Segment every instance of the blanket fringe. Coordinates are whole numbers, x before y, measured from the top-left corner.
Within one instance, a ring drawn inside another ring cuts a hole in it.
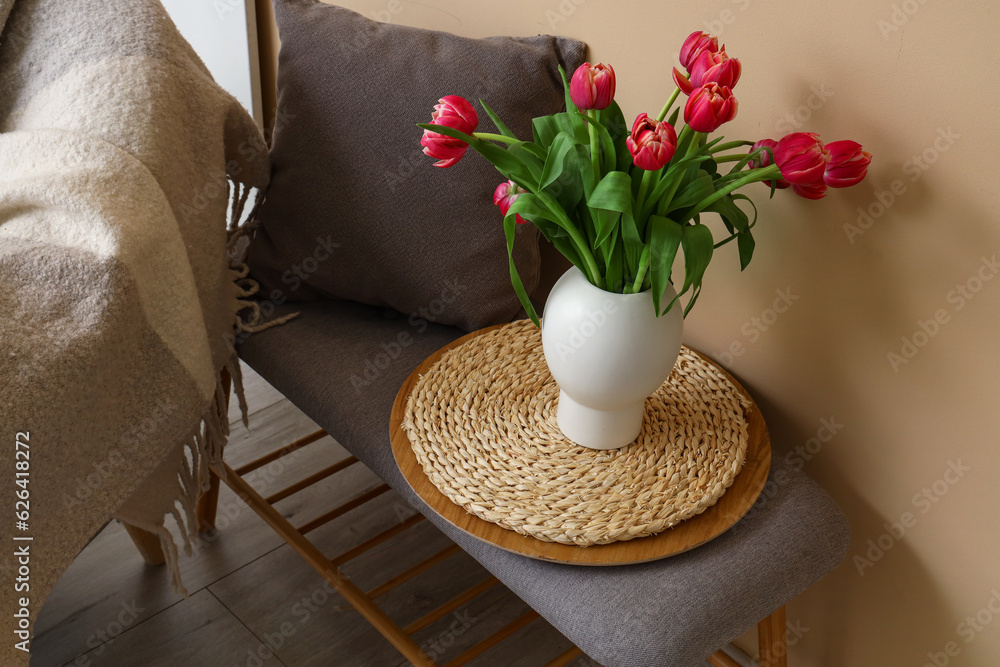
[[[247,248],[237,249],[240,240],[250,236],[259,226],[258,213],[265,196],[258,190],[248,213],[246,207],[250,200],[253,188],[229,178],[229,210],[227,252],[230,258],[230,271],[235,290],[233,330],[223,335],[228,355],[217,378],[214,395],[194,432],[184,443],[182,456],[177,471],[177,492],[174,505],[168,512],[177,523],[184,553],[190,557],[199,535],[197,508],[200,495],[209,489],[213,467],[224,472],[223,451],[229,435],[228,402],[227,390],[231,387],[239,406],[242,423],[248,427],[248,411],[239,359],[234,343],[238,335],[259,332],[284,323],[296,317],[298,312],[265,321],[258,304],[252,298],[259,290],[259,285],[250,277],[247,262]],[[164,522],[136,526],[159,537],[174,592],[187,596],[188,592],[183,583],[179,567],[179,550],[173,535]]]
[[[208,489],[210,484],[211,466],[224,470],[222,464],[224,447],[229,434],[228,410],[225,385],[220,374],[213,399],[202,419],[197,430],[185,445],[185,456],[181,457],[178,470],[178,490],[177,501],[171,511],[179,530],[185,555],[189,557],[193,555],[193,546],[198,539],[200,528],[197,515],[197,506],[200,495]],[[169,531],[163,529],[154,532],[159,534],[174,591],[186,597],[188,593],[182,581],[178,560],[178,550]],[[243,418],[246,424],[246,405],[241,381],[233,376],[232,381],[240,401]],[[230,344],[231,355],[224,366],[228,369],[240,366],[235,351]]]
[[[249,276],[249,268],[247,262],[247,246],[238,251],[237,246],[242,239],[250,237],[259,227],[258,212],[266,197],[265,193],[258,190],[253,205],[246,217],[246,221],[240,224],[252,188],[241,183],[230,180],[230,197],[232,202],[228,227],[229,235],[227,250],[230,254],[231,264],[238,296],[237,301],[240,307],[236,320],[236,335],[256,333],[284,323],[296,317],[300,313],[293,313],[265,321],[257,301],[250,298],[259,293],[259,284]]]

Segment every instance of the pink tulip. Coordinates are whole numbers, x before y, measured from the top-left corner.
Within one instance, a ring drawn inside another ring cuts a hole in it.
[[[855,185],[865,178],[872,157],[871,153],[863,150],[861,144],[850,140],[842,140],[826,144],[824,148],[829,152],[829,160],[823,178],[824,183],[830,187],[841,188]]]
[[[493,200],[500,210],[505,217],[515,200],[526,191],[517,186],[513,181],[507,180],[496,187],[493,197]],[[515,221],[518,224],[525,224],[527,221],[520,216],[520,214],[516,214]]]
[[[668,123],[649,118],[646,113],[642,113],[636,118],[630,135],[626,140],[627,147],[633,158],[634,164],[643,170],[652,171],[658,170],[668,164],[676,151],[677,145],[677,136],[674,127]]]
[[[682,66],[689,71],[696,58],[703,52],[707,51],[711,53],[717,52],[719,49],[718,38],[702,31],[697,31],[690,34],[685,40],[680,50],[679,59]]]
[[[715,83],[707,83],[692,94],[689,98],[684,110],[685,120],[689,127],[698,132],[709,133],[714,131],[723,124],[735,118],[738,110],[738,103],[729,88]]]
[[[604,109],[610,105],[615,95],[616,79],[613,67],[600,63],[595,65],[585,62],[574,72],[570,84],[570,93],[572,101],[581,110],[595,109],[600,110]]]
[[[794,184],[791,186],[793,191],[800,196],[809,199],[817,200],[823,198],[827,189],[827,185],[822,182],[817,183],[807,184]]]
[[[472,134],[478,126],[479,119],[475,109],[469,101],[459,96],[451,95],[441,98],[432,115],[431,124],[446,126],[456,129],[466,134]],[[439,161],[433,165],[439,167],[450,167],[457,163],[464,155],[469,147],[466,142],[429,130],[425,130],[420,144],[424,146],[423,153]]]
[[[771,154],[766,151],[760,153],[759,158],[750,161],[748,165],[751,169],[755,169],[759,167],[766,167],[772,165]],[[774,149],[777,144],[775,140],[769,139],[765,139],[756,142],[750,149],[750,154],[763,147]],[[773,186],[779,189],[784,189],[789,187],[789,183],[781,179],[776,179]],[[772,186],[772,181],[766,180],[761,182],[770,187]]]
[[[688,77],[684,76],[677,68],[673,68],[673,78],[677,86],[687,95],[708,83],[715,83],[731,89],[735,86],[741,76],[742,68],[739,60],[728,56],[723,46],[719,51],[713,52],[706,50],[701,52],[694,60],[688,70]]]
[[[778,141],[774,151],[775,161],[779,167],[783,178],[793,185],[809,185],[822,184],[829,159],[829,152],[821,143],[817,134],[798,132],[787,135]]]

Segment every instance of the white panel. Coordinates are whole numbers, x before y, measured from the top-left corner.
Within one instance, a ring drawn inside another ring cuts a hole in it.
[[[219,85],[236,97],[253,116],[257,123],[261,125],[259,84],[256,80],[256,27],[253,21],[252,2],[248,8],[248,0],[160,0],[183,36],[188,40],[204,62]]]

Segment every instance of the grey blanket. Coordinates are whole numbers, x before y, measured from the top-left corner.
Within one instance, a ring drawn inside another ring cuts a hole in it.
[[[255,125],[234,99],[219,88],[156,0],[0,0],[0,443],[0,497],[4,498],[0,594],[4,666],[27,658],[27,631],[51,586],[89,539],[112,517],[159,534],[176,577],[177,548],[164,526],[164,516],[174,515],[185,541],[196,529],[192,512],[209,463],[220,460],[228,426],[220,372],[227,368],[238,381],[238,366],[232,344],[250,287],[226,255],[252,187],[264,188],[268,178],[267,150]]]

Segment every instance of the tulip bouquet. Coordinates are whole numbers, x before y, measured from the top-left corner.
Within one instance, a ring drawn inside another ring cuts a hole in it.
[[[616,77],[611,65],[583,63],[568,82],[562,69],[567,111],[533,119],[532,141],[518,139],[482,99],[480,103],[499,133],[476,132],[480,119],[470,101],[454,95],[441,98],[429,124],[422,124],[424,152],[440,167],[453,167],[471,147],[489,161],[507,180],[497,187],[493,197],[501,212],[510,256],[516,225],[530,222],[597,287],[615,293],[636,293],[650,289],[658,316],[677,302],[661,303],[679,249],[684,255],[684,282],[677,298],[688,294],[685,316],[697,300],[705,271],[716,249],[735,240],[742,270],[751,260],[755,246],[752,231],[758,217],[752,199],[736,190],[760,181],[774,191],[786,188],[807,199],[821,199],[829,188],[849,187],[863,180],[872,156],[856,142],[847,140],[824,144],[815,133],[794,132],[778,140],[728,141],[708,136],[737,115],[738,103],[732,92],[741,76],[741,61],[730,57],[714,36],[695,31],[682,44],[679,59],[684,71],[672,70],[676,88],[655,118],[641,112],[629,128],[615,99]],[[511,281],[523,306],[537,325],[538,319],[510,257]],[[729,234],[718,243],[701,218],[704,213],[718,213]],[[673,107],[682,93],[687,101]],[[748,204],[752,217],[739,204]]]

